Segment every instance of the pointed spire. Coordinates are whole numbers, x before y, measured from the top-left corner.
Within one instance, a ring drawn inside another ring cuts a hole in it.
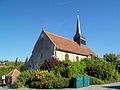
[[[81,32],[80,23],[79,15],[77,15],[77,25],[76,30],[76,34],[80,34],[81,36]]]
[[[73,40],[81,46],[86,46],[86,41],[85,37],[83,37],[81,32],[80,23],[79,15],[77,15],[77,20],[76,33],[73,38]]]

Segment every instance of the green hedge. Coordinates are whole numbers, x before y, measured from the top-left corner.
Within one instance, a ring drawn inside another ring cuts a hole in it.
[[[2,75],[6,75],[10,72],[15,69],[18,69],[20,72],[20,67],[14,66],[3,66],[1,67],[0,68],[0,78]]]
[[[104,84],[104,81],[101,80],[94,77],[90,77],[91,86],[92,85],[97,85]]]
[[[69,85],[69,79],[67,78],[59,77],[53,74],[55,73],[51,72],[45,71],[40,71],[39,70],[35,71],[28,71],[24,72],[18,77],[17,81],[13,86],[13,88],[17,88],[25,86],[27,86],[31,88],[62,88],[70,86]]]

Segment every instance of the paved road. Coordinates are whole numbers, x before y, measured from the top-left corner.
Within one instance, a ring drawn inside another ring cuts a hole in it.
[[[87,87],[79,88],[75,89],[71,88],[73,89],[65,89],[68,90],[120,90],[120,82],[118,82],[116,83],[107,84],[101,85],[91,85]]]
[[[116,83],[107,84],[101,85],[92,85],[87,87],[79,88],[79,90],[120,90],[120,82],[118,82]]]
[[[83,87],[83,88],[66,88],[61,90],[120,90],[120,82],[117,82],[118,83],[104,84],[104,85],[92,85],[87,87]],[[13,90],[38,90],[38,89],[28,89],[29,88],[13,89]],[[0,90],[12,90],[12,89],[6,89],[6,88],[2,88],[2,87],[0,87]],[[53,90],[58,90],[58,89],[53,89]],[[46,90],[44,89],[44,90]],[[50,89],[51,90],[51,89]],[[60,90],[60,89],[59,90]]]

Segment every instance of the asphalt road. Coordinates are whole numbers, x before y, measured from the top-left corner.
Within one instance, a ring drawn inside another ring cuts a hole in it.
[[[120,82],[118,82],[116,83],[107,84],[101,85],[93,85],[86,87],[80,88],[77,90],[120,90]]]
[[[91,85],[87,87],[83,87],[83,88],[66,88],[61,90],[120,90],[120,82],[117,82],[118,83],[104,84],[104,85]],[[0,87],[0,90],[38,90],[38,89],[20,88],[20,89],[7,89],[7,88],[2,88],[2,87]],[[49,90],[58,90],[58,89],[49,89]],[[39,90],[46,90],[46,89],[39,89]],[[59,90],[60,90],[60,89]]]

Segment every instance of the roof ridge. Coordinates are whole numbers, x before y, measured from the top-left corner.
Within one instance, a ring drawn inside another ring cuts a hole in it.
[[[12,75],[10,76],[13,76],[15,72],[15,70],[14,68]]]
[[[69,39],[62,36],[56,35],[56,34],[45,31],[43,32],[48,33],[58,37],[63,38],[67,40],[71,41],[77,44],[75,41]]]
[[[15,69],[13,70],[6,75],[7,76],[9,76],[10,73],[12,77],[13,76],[15,72],[16,71],[20,73],[22,73],[16,69]]]
[[[9,72],[6,76],[10,76],[8,75],[13,72],[13,70]]]
[[[76,44],[78,44],[74,41],[69,39],[62,36],[56,35],[56,34],[45,31],[43,32],[50,34],[51,34],[57,37],[62,38],[63,38],[72,42]],[[88,46],[86,45],[86,49]],[[85,47],[81,47],[81,48],[85,48]],[[50,38],[50,37],[49,36],[49,38]]]

